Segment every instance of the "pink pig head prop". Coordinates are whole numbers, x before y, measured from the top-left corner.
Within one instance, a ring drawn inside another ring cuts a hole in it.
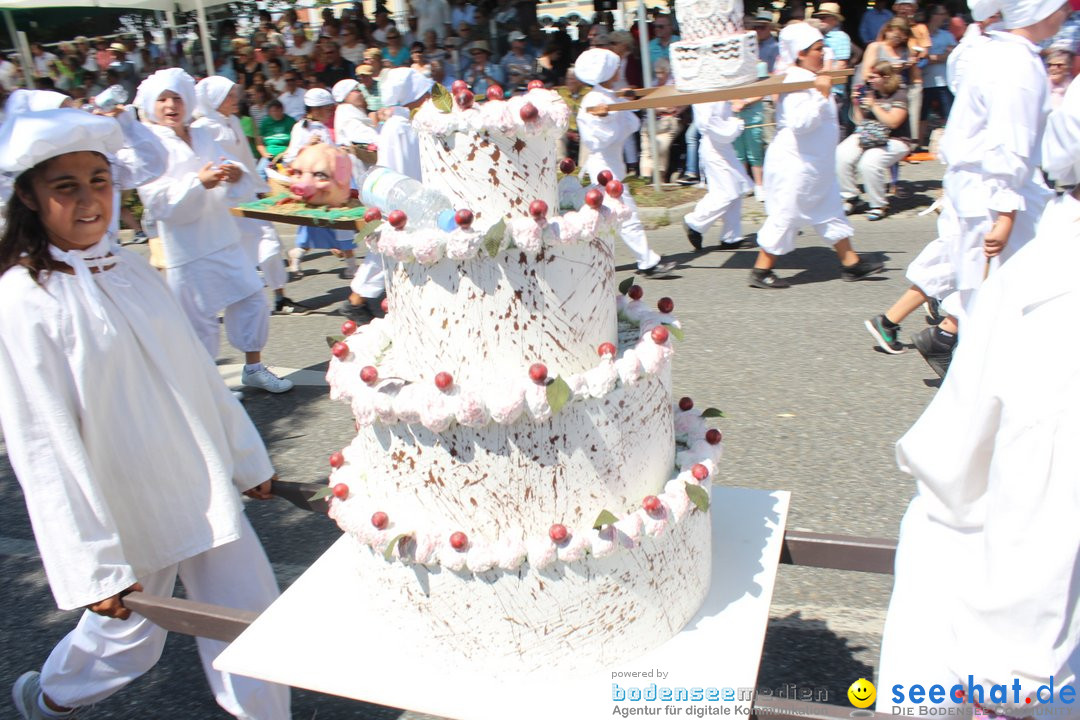
[[[350,182],[352,163],[345,151],[329,144],[320,143],[304,147],[298,154],[291,166],[292,172],[292,181],[290,191],[294,198],[311,206],[341,206],[347,204],[350,198]]]

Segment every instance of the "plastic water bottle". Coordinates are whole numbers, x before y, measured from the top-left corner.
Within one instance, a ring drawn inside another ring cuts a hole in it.
[[[408,227],[417,228],[437,228],[448,232],[456,229],[455,212],[451,201],[444,195],[407,176],[385,167],[376,166],[367,174],[362,183],[361,198],[364,206],[375,206],[385,214],[395,210],[402,210],[408,218]]]
[[[756,67],[758,79],[764,79],[769,76],[768,65],[765,60],[759,60]]]
[[[114,109],[118,105],[125,103],[128,98],[128,94],[125,88],[120,85],[111,85],[94,98],[94,105],[103,112],[108,112]]]

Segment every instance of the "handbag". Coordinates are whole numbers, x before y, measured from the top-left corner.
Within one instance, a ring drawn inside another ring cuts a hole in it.
[[[859,140],[859,144],[862,149],[869,149],[883,147],[887,144],[891,132],[889,128],[879,121],[875,120],[867,120],[857,126],[856,130]]]

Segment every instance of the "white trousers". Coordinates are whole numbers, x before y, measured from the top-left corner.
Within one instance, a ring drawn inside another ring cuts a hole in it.
[[[769,215],[758,232],[757,241],[760,248],[771,255],[786,255],[795,249],[797,236],[801,226],[795,223],[786,223],[775,219],[775,215]],[[843,217],[837,217],[812,225],[816,232],[824,239],[832,245],[853,236],[854,230],[850,223]]]
[[[637,206],[627,188],[621,197],[622,202],[630,209],[630,216],[620,227],[620,237],[634,255],[639,270],[646,270],[655,266],[660,262],[660,256],[649,248],[645,230],[639,216]],[[604,199],[604,204],[610,207],[612,202],[605,192]],[[590,188],[600,186],[593,184]]]
[[[384,259],[381,254],[370,249],[365,256],[350,284],[350,290],[364,298],[377,298],[385,293],[385,278]]]
[[[271,223],[246,218],[236,220],[242,234],[241,245],[252,265],[260,268],[266,285],[273,290],[279,290],[285,286],[287,279],[279,236]]]
[[[856,197],[860,194],[856,181],[856,169],[862,179],[870,206],[874,208],[884,208],[888,206],[886,195],[887,177],[891,167],[908,154],[909,149],[906,143],[893,139],[888,140],[884,147],[864,149],[860,147],[857,133],[853,133],[838,145],[836,151],[836,164],[841,193],[845,200]]]
[[[166,631],[138,614],[124,620],[109,618],[85,611],[75,629],[56,645],[41,669],[41,686],[46,695],[58,705],[80,708],[101,701],[118,691],[153,667],[160,657],[166,640]],[[276,599],[279,593],[273,571],[262,547],[246,517],[242,513],[240,538],[139,579],[148,594],[167,597],[172,595],[177,575],[182,579],[188,599],[243,610],[262,612]],[[246,720],[287,720],[290,716],[289,688],[222,672],[212,669],[212,662],[227,646],[222,642],[198,637],[197,645],[203,668],[217,703],[233,716]]]
[[[224,308],[224,323],[226,334],[231,345],[241,352],[260,352],[266,344],[268,338],[270,310],[262,289]],[[216,359],[220,345],[221,330],[217,314],[203,314],[190,302],[182,291],[177,296],[198,337],[212,358]]]

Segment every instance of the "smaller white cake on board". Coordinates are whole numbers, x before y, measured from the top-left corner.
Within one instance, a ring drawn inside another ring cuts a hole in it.
[[[685,92],[703,91],[749,83],[757,80],[758,46],[755,32],[745,30],[743,23],[744,9],[742,0],[676,0],[675,11],[682,39],[671,44],[670,61],[677,90]]]

